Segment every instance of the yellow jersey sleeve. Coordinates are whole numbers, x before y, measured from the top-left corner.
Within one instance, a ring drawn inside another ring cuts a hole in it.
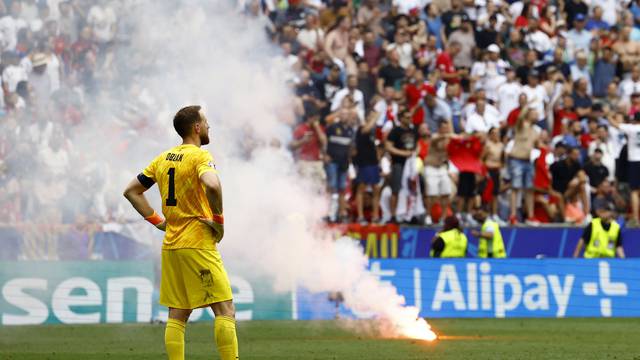
[[[202,151],[198,156],[196,160],[196,169],[199,178],[205,173],[211,171],[217,172],[213,158],[211,154],[207,151]]]
[[[157,181],[156,176],[156,172],[158,160],[161,157],[156,157],[142,172],[142,174],[151,179],[155,181]]]

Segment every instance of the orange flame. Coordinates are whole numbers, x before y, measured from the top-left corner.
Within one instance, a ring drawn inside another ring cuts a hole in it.
[[[414,321],[401,324],[399,324],[399,331],[402,336],[409,338],[428,341],[433,341],[437,339],[437,336],[435,332],[433,332],[427,322],[423,318],[419,318]]]

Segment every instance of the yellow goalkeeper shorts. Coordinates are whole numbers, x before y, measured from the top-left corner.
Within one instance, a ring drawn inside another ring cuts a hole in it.
[[[204,307],[213,303],[232,300],[231,286],[220,255],[217,250],[195,249],[162,249],[160,304],[171,308],[192,309]]]

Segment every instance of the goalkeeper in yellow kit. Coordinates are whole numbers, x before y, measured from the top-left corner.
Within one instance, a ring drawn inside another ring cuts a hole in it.
[[[166,231],[162,251],[162,271],[160,291],[160,304],[169,307],[169,317],[165,331],[165,347],[170,360],[184,360],[184,338],[186,321],[194,308],[211,307],[215,315],[215,341],[222,360],[239,360],[235,320],[235,312],[230,284],[216,245],[223,238],[224,226],[221,186],[212,156],[199,146],[209,144],[209,126],[200,106],[189,106],[179,110],[173,120],[174,128],[183,140],[182,144],[165,151],[153,160],[125,189],[124,195],[138,212],[148,221],[161,230]],[[166,219],[156,213],[143,195],[154,183],[158,184],[162,200],[162,212]]]

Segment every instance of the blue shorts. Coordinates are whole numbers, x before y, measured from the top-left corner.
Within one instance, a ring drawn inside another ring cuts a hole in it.
[[[357,167],[357,181],[364,184],[369,185],[377,185],[380,181],[380,170],[378,165],[372,165],[368,166]]]
[[[327,185],[331,190],[341,192],[346,189],[347,181],[347,169],[341,171],[338,164],[334,162],[329,163],[325,164],[325,170],[327,177]]]
[[[511,157],[509,160],[509,166],[511,177],[511,184],[512,188],[517,189],[529,189],[533,187],[533,174],[534,168],[531,162],[527,160],[516,159]]]

